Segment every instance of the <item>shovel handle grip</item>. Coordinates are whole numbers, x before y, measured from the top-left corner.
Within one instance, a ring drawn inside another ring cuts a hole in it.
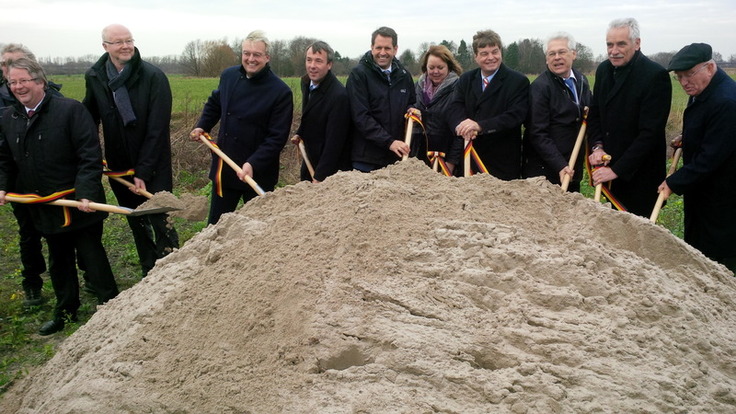
[[[116,181],[132,189],[136,188],[134,184],[120,177],[113,176],[109,178],[111,178]],[[153,197],[153,194],[147,191],[148,190],[139,189],[137,190],[136,190],[138,194],[142,195],[149,199]]]
[[[300,138],[298,145],[301,154],[303,158],[309,172],[312,179],[314,179],[315,171],[308,157],[308,156],[304,142]]]
[[[409,146],[410,150],[409,152],[411,152],[411,145],[413,129],[414,120],[410,117],[409,117],[407,122],[404,142]],[[402,161],[408,159],[409,154],[406,154],[402,156]]]

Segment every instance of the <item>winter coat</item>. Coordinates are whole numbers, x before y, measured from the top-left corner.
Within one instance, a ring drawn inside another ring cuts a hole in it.
[[[573,69],[579,103],[575,102],[574,95],[561,78],[548,70],[539,75],[530,86],[529,111],[525,125],[523,150],[524,158],[522,172],[523,177],[545,176],[551,183],[560,184],[559,173],[568,163],[582,123],[583,108],[590,105],[592,95],[587,78],[577,70]],[[582,145],[574,167],[575,173],[572,181],[578,184],[582,177],[585,151]]]
[[[149,192],[172,191],[172,176],[170,134],[170,125],[172,105],[172,97],[169,82],[165,74],[158,68],[142,60],[136,47],[134,56],[128,64],[132,72],[125,84],[136,119],[134,123],[124,126],[109,86],[106,65],[110,55],[106,53],[85,73],[86,93],[83,102],[97,124],[102,123],[106,161],[109,168],[114,171],[125,171],[135,168],[135,177],[143,179]]]
[[[315,179],[320,181],[340,170],[350,170],[349,138],[351,124],[349,100],[346,89],[330,70],[315,90],[309,92],[310,80],[306,75],[301,79],[302,103],[302,112],[301,121],[297,133],[304,141],[308,156],[315,171]],[[302,179],[307,179],[309,175],[308,171],[304,165]]]
[[[412,139],[412,148],[416,142],[422,145],[416,145],[420,150],[416,157],[427,160],[426,151],[439,151],[445,153],[445,161],[454,164],[459,164],[462,157],[462,144],[458,145],[457,141],[462,141],[456,135],[454,129],[450,128],[446,116],[453,99],[454,88],[459,77],[455,72],[450,72],[438,87],[430,101],[424,94],[424,84],[429,81],[425,72],[416,83],[415,93],[417,98],[415,107],[421,111],[421,118],[426,134],[426,140],[419,126],[414,126],[414,135]]]
[[[736,173],[736,82],[719,68],[711,81],[701,94],[691,100],[684,113],[683,128],[683,166],[666,180],[668,185],[673,192],[684,195],[684,213],[685,217],[684,240],[711,258],[736,258]]]
[[[477,122],[482,130],[472,143],[490,173],[499,179],[508,180],[521,178],[521,154],[522,140],[521,127],[527,115],[528,110],[529,80],[525,75],[511,69],[502,63],[488,86],[483,91],[482,86],[481,68],[463,73],[455,86],[455,93],[448,117],[450,127],[454,130],[464,120],[469,118]]]
[[[609,166],[619,177],[611,182],[611,192],[630,212],[646,217],[651,214],[658,195],[657,189],[665,178],[666,148],[665,128],[670,109],[672,90],[671,78],[664,68],[637,51],[628,64],[617,69],[608,61],[601,63],[597,69],[589,119],[589,144],[602,143],[606,153],[612,156]]]
[[[346,86],[349,98],[354,127],[352,135],[352,161],[371,164],[383,167],[400,160],[389,148],[394,140],[404,141],[405,133],[405,113],[415,103],[414,83],[411,74],[394,58],[391,65],[390,81],[373,59],[372,54],[368,51],[349,75]]]
[[[240,166],[248,162],[252,165],[254,173],[253,179],[266,191],[272,191],[278,181],[279,171],[279,156],[288,138],[291,127],[293,112],[292,92],[289,86],[276,76],[267,63],[266,67],[249,79],[241,64],[225,69],[221,75],[218,87],[207,100],[200,118],[196,126],[208,132],[220,121],[220,125],[217,143],[221,150]],[[250,191],[250,186],[240,180],[232,168],[225,166],[222,170],[222,187],[246,191]],[[218,167],[218,158],[214,153],[209,178],[215,180]]]
[[[65,198],[105,203],[105,196],[101,181],[102,171],[102,157],[95,125],[86,109],[79,102],[47,93],[33,116],[29,119],[22,104],[17,102],[3,111],[0,122],[2,133],[0,137],[0,190],[35,194],[44,197],[63,190],[75,189],[75,193]],[[108,215],[104,212],[84,213],[75,208],[66,209],[71,213],[71,224],[63,228],[65,208],[46,205],[34,205],[29,207],[35,227],[45,234],[54,234],[82,228],[102,220]],[[16,183],[8,182],[14,176]]]

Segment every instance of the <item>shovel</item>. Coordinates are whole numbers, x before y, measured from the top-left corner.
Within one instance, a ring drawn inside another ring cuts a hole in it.
[[[200,134],[199,138],[210,150],[216,154],[234,170],[238,173],[242,173],[242,168],[236,164],[233,160],[217,147],[213,145],[205,134]],[[265,191],[260,187],[252,177],[245,175],[244,181],[251,186],[252,189],[260,196],[264,195]]]
[[[115,176],[111,176],[109,177],[116,181],[128,187],[129,188],[135,188],[134,184],[120,177]],[[153,198],[153,194],[147,191],[148,190],[139,189],[135,191],[139,194],[149,199]]]
[[[594,201],[599,202],[601,197],[602,189],[603,184],[602,183],[595,185],[595,188]],[[607,154],[602,157],[602,161],[610,161],[611,157],[611,156]]]
[[[570,169],[574,168],[585,134],[587,126],[587,118],[589,109],[586,105],[583,110],[582,122],[579,133],[576,140],[568,165]],[[571,176],[566,174],[563,178],[561,185],[562,191],[566,192],[569,186]]]
[[[655,223],[657,219],[663,204],[665,200],[663,192],[660,192],[650,217],[650,222]],[[679,160],[682,152],[682,148],[678,147],[673,155],[672,163],[666,177],[668,177],[676,171]]]
[[[296,135],[292,138],[292,142],[296,143],[298,147],[307,168],[310,174],[310,177],[314,180],[315,171],[309,159],[303,139],[299,135]]]
[[[161,207],[137,210],[129,208],[102,203],[90,202],[88,206],[94,210],[126,215],[134,217],[138,216],[163,213],[179,209],[170,207]],[[81,201],[62,199],[58,199],[43,204],[53,205],[65,207],[78,207],[82,205]],[[28,204],[35,204],[38,200],[33,197],[25,197],[9,195],[6,195],[6,200],[12,202]]]

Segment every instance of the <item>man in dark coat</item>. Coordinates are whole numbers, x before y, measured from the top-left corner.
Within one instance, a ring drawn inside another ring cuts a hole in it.
[[[254,179],[264,191],[272,191],[278,182],[279,172],[279,155],[289,137],[293,113],[292,90],[270,70],[269,41],[261,31],[250,32],[242,44],[242,64],[225,69],[221,75],[218,87],[207,100],[200,118],[190,135],[193,140],[199,141],[199,136],[220,122],[217,146],[237,164],[242,165],[243,175],[239,177],[231,168],[222,165],[220,158],[213,154],[210,178],[214,183],[208,223],[215,224],[222,214],[234,211],[242,198],[245,203],[258,194],[244,181],[246,175]]]
[[[351,123],[349,102],[346,89],[331,71],[334,54],[333,50],[326,42],[318,41],[309,46],[306,51],[305,63],[307,72],[301,79],[302,101],[302,113],[300,126],[292,140],[296,144],[303,139],[308,157],[314,169],[314,177],[310,176],[306,163],[301,164],[301,180],[320,182],[337,171],[350,169],[350,158],[348,141]]]
[[[12,209],[19,227],[19,249],[22,268],[21,274],[22,278],[22,285],[25,297],[23,304],[26,307],[41,305],[44,301],[42,294],[43,281],[40,275],[46,271],[46,264],[42,250],[42,234],[34,227],[28,206],[13,202]],[[35,61],[36,57],[28,48],[20,44],[11,43],[4,46],[1,52],[2,79],[0,79],[0,114],[5,107],[11,106],[17,102],[6,82],[7,72],[7,66],[12,60],[25,57]],[[61,95],[58,91],[62,86],[49,82],[47,93]],[[16,181],[11,178],[11,182]]]
[[[612,158],[606,166],[595,170],[591,176],[595,184],[610,182],[611,193],[629,212],[649,218],[658,197],[657,188],[665,176],[666,152],[665,127],[670,111],[672,88],[670,77],[665,69],[642,54],[640,50],[639,26],[634,18],[613,20],[609,26],[606,39],[608,60],[600,64],[597,69],[589,118],[589,142],[591,146],[590,165],[595,166],[604,164],[602,157],[609,154]]]
[[[47,335],[63,329],[66,319],[75,320],[80,303],[75,254],[84,262],[101,304],[117,295],[118,291],[102,242],[103,221],[107,214],[93,211],[89,206],[90,201],[105,202],[105,197],[101,182],[102,162],[96,127],[89,114],[79,102],[46,93],[47,81],[44,72],[37,62],[21,57],[10,64],[8,82],[17,102],[3,111],[1,120],[0,149],[0,205],[4,204],[9,189],[41,197],[59,198],[71,195],[81,203],[78,209],[40,204],[29,205],[34,226],[46,237],[50,259],[49,271],[57,300],[53,319],[40,327],[39,334]]]
[[[414,82],[411,75],[395,57],[398,50],[397,35],[393,28],[381,27],[372,33],[371,48],[361,59],[358,65],[352,69],[346,84],[354,126],[352,144],[352,165],[355,169],[366,172],[382,168],[397,161],[410,152],[409,146],[403,141],[405,133],[405,115],[415,102]]]
[[[475,60],[479,67],[462,74],[455,87],[455,95],[448,117],[449,124],[455,129],[455,133],[466,141],[473,140],[473,146],[490,174],[500,179],[507,180],[521,178],[521,127],[526,117],[528,110],[529,80],[526,76],[503,65],[501,37],[492,30],[478,31],[473,38],[473,48]],[[478,166],[473,166],[475,172]]]
[[[172,190],[172,176],[170,134],[170,125],[172,98],[168,79],[160,69],[142,60],[129,30],[123,26],[116,24],[104,27],[102,34],[103,48],[107,51],[85,75],[86,93],[83,101],[96,123],[102,123],[107,166],[112,172],[126,174],[121,177],[135,185],[131,188],[111,179],[110,185],[120,205],[131,208],[136,208],[148,199],[137,192],[143,190],[153,193]],[[143,276],[147,275],[157,259],[163,257],[179,246],[178,233],[168,221],[165,213],[127,218],[137,249]]]
[[[590,105],[592,95],[587,78],[573,67],[573,63],[576,58],[576,42],[570,34],[561,32],[551,36],[545,44],[544,50],[546,57],[547,70],[534,80],[530,87],[530,108],[526,124],[524,143],[523,177],[545,176],[550,182],[560,185],[565,174],[571,176],[568,191],[579,192],[583,172],[584,150],[580,151],[573,170],[568,165],[583,119],[584,108]]]
[[[694,43],[681,49],[671,60],[668,70],[673,71],[682,87],[690,97],[684,113],[682,139],[683,167],[667,178],[659,187],[667,197],[673,192],[684,196],[684,240],[708,257],[727,266],[732,272],[736,272],[736,161],[736,82],[717,66],[712,57],[712,47],[703,43]]]

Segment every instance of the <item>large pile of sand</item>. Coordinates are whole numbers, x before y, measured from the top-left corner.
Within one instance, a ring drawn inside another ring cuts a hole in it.
[[[160,261],[146,279],[103,307],[61,347],[55,357],[8,393],[0,406],[1,412],[89,413],[420,413],[731,412],[736,410],[736,284],[729,273],[663,229],[633,215],[616,212],[576,194],[565,194],[540,179],[504,183],[484,174],[466,179],[445,178],[411,160],[371,174],[341,173],[318,185],[303,183],[265,195],[198,234],[181,249]]]

